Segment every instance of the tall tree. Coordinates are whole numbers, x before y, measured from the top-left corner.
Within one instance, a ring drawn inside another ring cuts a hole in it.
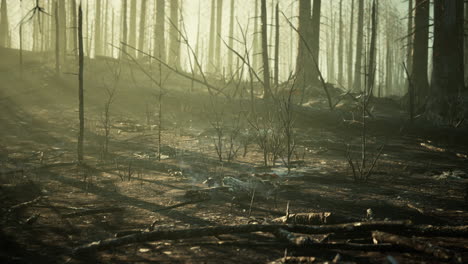
[[[299,0],[299,17],[298,34],[300,35],[298,39],[298,51],[296,63],[296,74],[299,82],[304,88],[308,83],[309,85],[311,80],[312,64],[311,53],[307,47],[311,48],[311,0]]]
[[[233,48],[234,42],[234,20],[235,4],[234,6],[235,1],[233,0],[231,0],[230,3],[230,13],[229,32],[229,38],[228,43],[229,41],[229,47]],[[233,52],[229,52],[228,55],[228,64],[229,74],[231,75],[233,72]]]
[[[121,13],[121,21],[122,19],[121,26],[122,24],[121,31],[121,42],[124,43],[128,43],[128,28],[127,15],[128,11],[127,10],[128,4],[128,0],[123,0],[122,4]],[[121,57],[124,57],[127,50],[126,45],[122,45],[122,52]]]
[[[275,94],[278,90],[279,80],[279,52],[280,40],[279,42],[280,37],[280,33],[279,14],[279,3],[277,2],[275,10],[275,43],[274,47],[275,49],[274,68],[274,76]]]
[[[141,0],[140,16],[139,35],[138,45],[138,49],[142,51],[144,50],[145,39],[146,19],[146,12],[147,0]],[[142,56],[142,54],[141,53],[137,53],[141,55],[138,56]]]
[[[208,71],[213,72],[215,67],[214,66],[215,62],[214,59],[215,49],[215,45],[216,19],[216,0],[212,0],[211,3],[211,8],[210,25],[208,55],[208,61],[207,59],[208,65]]]
[[[156,21],[154,37],[154,51],[153,55],[158,58],[164,62],[166,61],[165,37],[165,0],[157,0],[156,5]]]
[[[172,22],[170,28],[170,43],[169,47],[170,47],[169,53],[170,55],[169,60],[170,64],[177,68],[180,68],[180,52],[181,48],[180,44],[179,25],[179,0],[171,0],[170,3],[170,19]]]
[[[75,55],[75,59],[78,54],[78,50],[77,29],[77,23],[78,23],[76,14],[77,10],[76,4],[76,0],[71,0],[70,10],[72,27],[70,31],[70,35],[72,35],[72,36],[71,40],[73,44],[72,43],[73,54]]]
[[[369,51],[369,60],[367,74],[367,94],[370,95],[373,93],[374,84],[375,80],[376,65],[375,60],[376,62],[376,48],[377,26],[377,11],[376,0],[373,0],[372,4],[371,21],[371,35]]]
[[[258,71],[260,67],[259,58],[260,51],[259,36],[259,30],[258,26],[259,14],[258,10],[259,10],[258,6],[259,0],[254,0],[255,2],[254,9],[254,16],[253,37],[253,41],[252,48],[253,52],[252,57],[252,61],[253,69],[257,71]]]
[[[102,12],[102,1],[100,0],[96,0],[95,5],[96,3],[95,16],[95,21],[94,40],[94,44],[95,56],[102,55],[102,37],[101,30],[102,20],[101,16]]]
[[[354,83],[353,90],[357,91],[361,91],[363,87],[362,86],[362,61],[363,41],[364,19],[364,0],[359,0],[358,11],[357,37],[356,46],[356,55],[354,73]]]
[[[413,51],[412,62],[413,60],[412,69],[412,81],[414,90],[415,98],[418,102],[423,102],[425,97],[428,95],[428,49],[429,27],[429,1],[425,0],[415,0],[416,7],[415,12],[415,25],[413,41]]]
[[[313,5],[312,15],[311,28],[313,34],[311,36],[311,49],[313,58],[317,63],[318,64],[319,63],[320,47],[321,16],[321,5],[322,1],[320,0],[314,0]],[[312,77],[312,81],[315,83],[319,83],[319,74],[317,68],[318,67],[313,67],[312,73],[313,73]]]
[[[407,41],[407,47],[406,52],[407,50],[406,59],[407,68],[408,70],[410,75],[411,75],[412,63],[413,41],[412,35],[413,33],[413,23],[414,19],[413,14],[413,0],[408,0],[408,13],[407,34],[408,34]]]
[[[268,53],[268,47],[267,24],[267,13],[266,0],[261,0],[261,27],[262,47],[262,51],[263,71],[264,93],[264,98],[267,99],[271,97],[270,78],[269,58]]]
[[[433,103],[430,110],[449,121],[456,121],[459,106],[457,101],[459,93],[464,89],[464,70],[463,51],[464,47],[463,10],[463,0],[454,0],[450,1],[438,0],[434,0],[434,35],[433,58],[433,69],[431,83],[431,95]]]
[[[351,10],[350,27],[348,47],[348,51],[347,64],[348,66],[347,71],[347,75],[348,89],[351,90],[353,86],[353,53],[353,43],[354,35],[353,37],[354,31],[354,6],[355,0],[352,0],[351,5]]]
[[[338,53],[338,82],[340,85],[343,84],[343,74],[344,76],[343,67],[344,67],[343,52],[344,45],[343,38],[343,16],[342,12],[343,0],[340,0],[339,5],[339,26]]]
[[[79,88],[78,96],[79,102],[79,131],[77,149],[78,164],[83,162],[83,155],[84,133],[84,93],[83,89],[84,83],[84,58],[83,35],[83,19],[81,1],[78,9],[78,35],[79,53],[78,58],[79,56],[79,72],[78,76]]]
[[[223,4],[223,0],[217,0],[216,21],[216,47],[215,51],[216,63],[216,67],[220,70],[222,70],[221,52],[222,24],[222,18]]]
[[[60,64],[61,66],[60,59],[61,50],[60,39],[60,31],[59,12],[59,5],[58,1],[56,1],[54,6],[55,28],[55,67],[56,75],[59,76],[60,74]]]
[[[7,0],[2,0],[1,4],[0,15],[0,46],[7,47],[9,43],[8,42],[9,27],[8,14]]]
[[[67,54],[66,55],[67,39],[67,28],[66,7],[66,1],[58,1],[59,3],[59,8],[58,17],[60,26],[59,28],[60,48],[61,46],[60,54],[62,65],[65,63]]]
[[[137,1],[135,0],[130,0],[130,11],[129,20],[130,18],[129,25],[129,33],[128,38],[129,45],[136,48],[137,46]],[[130,49],[132,50],[131,54],[135,54],[134,49]]]

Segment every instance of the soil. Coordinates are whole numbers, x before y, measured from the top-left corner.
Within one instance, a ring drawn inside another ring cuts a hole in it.
[[[269,263],[285,256],[285,246],[269,234],[260,233],[141,243],[124,246],[79,258],[71,256],[71,249],[79,245],[112,237],[119,232],[147,229],[153,222],[157,229],[182,228],[213,225],[230,225],[265,222],[285,214],[286,203],[290,202],[290,212],[330,212],[339,217],[358,221],[373,220],[410,220],[416,224],[449,225],[468,225],[468,213],[466,200],[468,179],[468,129],[436,126],[419,118],[411,125],[397,100],[376,98],[372,104],[373,117],[368,119],[368,164],[375,157],[381,145],[385,145],[368,182],[355,182],[346,157],[346,148],[350,144],[353,160],[360,159],[361,124],[353,121],[353,113],[358,114],[351,101],[344,100],[335,111],[328,110],[323,97],[309,98],[308,103],[296,108],[296,151],[292,158],[297,163],[288,176],[280,159],[272,166],[264,167],[261,149],[251,140],[245,154],[242,146],[233,161],[219,161],[215,146],[213,123],[221,114],[224,122],[232,122],[249,108],[249,99],[216,97],[210,101],[204,87],[172,75],[165,84],[166,91],[163,95],[161,149],[163,159],[158,160],[158,88],[135,67],[124,66],[111,111],[112,125],[108,157],[102,155],[102,111],[105,98],[105,88],[110,84],[109,61],[101,60],[88,61],[85,84],[86,126],[85,140],[86,166],[75,166],[78,125],[76,76],[67,73],[57,77],[48,65],[47,56],[28,54],[22,79],[10,63],[0,62],[0,170],[0,221],[0,263]],[[249,216],[250,194],[219,193],[207,200],[169,209],[164,208],[187,201],[186,191],[208,188],[204,181],[210,178],[218,183],[225,177],[243,178],[252,174],[274,174],[279,176],[277,194],[257,193]],[[289,250],[288,255],[314,256],[316,262],[332,261],[339,253],[342,261],[361,263],[383,263],[391,256],[400,263],[438,263],[432,256],[416,253],[392,252],[371,252],[309,249],[301,252]],[[464,238],[433,238],[428,242],[461,252],[463,259],[468,259],[468,240]],[[119,207],[122,211],[71,217],[65,215],[84,209],[110,208]],[[45,196],[41,201],[12,212],[7,211],[11,206],[32,200],[39,196]],[[0,56],[15,58],[15,52],[0,49]],[[37,213],[37,221],[27,224],[26,220]],[[373,216],[365,216],[369,208]],[[362,242],[373,243],[370,237]]]

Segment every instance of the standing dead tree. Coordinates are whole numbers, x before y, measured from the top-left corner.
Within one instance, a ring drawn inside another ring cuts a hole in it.
[[[78,163],[83,163],[83,152],[84,130],[84,94],[83,90],[84,82],[84,58],[83,35],[83,22],[82,7],[80,2],[78,10],[78,33],[79,55],[79,72],[78,76],[79,86],[79,91],[78,95],[79,99],[79,131],[77,149]]]

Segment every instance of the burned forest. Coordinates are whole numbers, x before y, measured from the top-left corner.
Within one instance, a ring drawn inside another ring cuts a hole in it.
[[[468,1],[457,0],[7,0],[0,0],[0,263],[266,263],[468,263],[468,119]]]

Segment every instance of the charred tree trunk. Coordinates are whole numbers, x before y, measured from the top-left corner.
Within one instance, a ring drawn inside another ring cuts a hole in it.
[[[356,48],[356,56],[354,72],[354,85],[353,90],[358,91],[364,90],[362,88],[362,61],[363,41],[364,19],[364,0],[359,0],[358,13],[357,35]]]
[[[178,69],[180,68],[180,50],[179,27],[179,0],[171,0],[170,3],[170,20],[172,21],[172,25],[170,27],[170,38],[169,53],[170,55],[169,60],[169,64]]]
[[[373,0],[372,6],[371,23],[371,35],[369,51],[369,60],[367,74],[368,74],[367,85],[367,95],[371,96],[373,92],[373,90],[375,79],[376,66],[375,63],[376,44],[377,30],[377,11],[376,0]]]
[[[222,24],[222,16],[223,4],[223,0],[217,0],[216,15],[216,38],[215,36],[216,42],[215,56],[216,62],[216,68],[222,72],[222,68],[221,53],[221,44]]]
[[[408,15],[407,34],[408,34],[407,41],[407,50],[406,59],[407,67],[410,75],[411,77],[411,73],[410,69],[412,69],[412,62],[413,44],[413,40],[412,36],[413,32],[413,19],[414,21],[413,12],[413,0],[408,0]]]
[[[214,59],[215,49],[215,41],[216,23],[215,25],[216,19],[216,0],[212,0],[211,3],[211,7],[210,28],[209,44],[208,53],[208,61],[207,59],[208,65],[208,71],[213,72],[215,67],[214,66],[215,63],[213,59]]]
[[[54,8],[55,24],[55,67],[56,75],[59,76],[60,74],[60,48],[61,48],[60,43],[60,34],[59,32],[60,28],[59,19],[59,13],[58,2],[55,2]]]
[[[158,58],[165,63],[166,59],[165,38],[165,0],[157,0],[156,5],[157,14],[156,15],[156,21],[154,38],[154,50],[153,55]]]
[[[418,105],[424,102],[424,98],[428,95],[428,49],[429,27],[429,1],[425,0],[416,0],[415,19],[415,24],[413,44],[413,53],[412,60],[413,62],[411,71],[416,103]]]
[[[343,40],[343,19],[342,8],[343,0],[340,0],[339,5],[339,25],[338,54],[338,84],[343,84],[343,74],[344,76],[343,67],[344,67],[343,62],[343,45],[344,47]]]
[[[274,77],[275,93],[279,92],[278,91],[279,79],[279,48],[280,44],[279,37],[280,39],[279,10],[279,3],[276,4],[275,13],[275,22],[276,20],[275,29],[275,50],[274,69]]]
[[[78,12],[78,34],[79,56],[78,54],[79,60],[79,72],[78,76],[79,86],[79,91],[78,95],[79,103],[79,129],[78,142],[77,149],[78,163],[83,163],[83,153],[84,131],[84,94],[83,90],[84,80],[84,58],[83,35],[83,20],[81,3],[80,1]]]
[[[4,47],[8,47],[9,43],[8,39],[9,31],[8,11],[7,2],[6,0],[2,0],[1,4],[0,15],[0,46]]]
[[[263,69],[264,95],[264,99],[268,99],[271,97],[270,78],[269,58],[268,53],[268,47],[267,24],[267,15],[266,0],[261,0],[261,19],[262,25],[261,25],[262,47],[262,53]]]
[[[103,55],[102,54],[102,39],[101,28],[102,20],[101,16],[102,10],[101,6],[102,2],[101,0],[96,0],[95,19],[95,23],[94,40],[94,44],[95,56]]]
[[[456,120],[459,113],[459,109],[458,95],[464,88],[464,70],[463,51],[464,45],[463,16],[463,0],[444,1],[440,0],[434,0],[434,35],[433,58],[433,67],[430,99],[429,110],[444,119],[452,123]]]
[[[234,42],[234,18],[235,4],[234,6],[235,1],[233,0],[231,0],[230,5],[230,14],[229,33],[229,41],[228,39],[229,45],[232,49],[233,48]],[[232,75],[233,73],[233,66],[232,68],[233,60],[233,52],[229,52],[228,55],[228,63],[229,75]]]
[[[61,62],[63,66],[67,58],[66,57],[67,37],[67,28],[66,7],[66,1],[58,1],[59,3],[59,10],[58,15],[59,23],[60,25],[59,30],[61,53],[60,52]]]
[[[77,10],[76,4],[76,0],[71,0],[71,4],[70,9],[72,27],[71,32],[73,33],[71,33],[73,37],[71,38],[72,44],[73,53],[75,57],[76,60],[78,53],[77,27],[77,18],[76,14]]]
[[[123,0],[122,4],[122,8],[121,12],[122,22],[121,21],[122,26],[121,31],[121,42],[123,43],[127,43],[128,41],[128,31],[127,14],[128,0]],[[121,58],[125,56],[127,48],[126,49],[127,46],[125,45],[121,45],[122,52],[121,53]]]
[[[135,0],[131,0],[130,5],[130,11],[129,20],[130,18],[129,25],[129,37],[128,42],[131,47],[137,47],[137,19],[136,21],[137,13],[137,1]],[[135,54],[135,50],[131,48],[131,54],[133,55]]]
[[[348,60],[347,76],[348,90],[351,90],[353,86],[353,41],[354,35],[353,37],[354,31],[354,27],[353,29],[354,23],[354,6],[355,0],[352,0],[351,5],[351,9],[350,30],[350,34],[348,46],[348,56],[347,60]]]
[[[298,42],[298,52],[296,62],[296,74],[298,82],[302,87],[304,95],[306,85],[310,85],[311,79],[311,73],[313,69],[312,64],[312,59],[311,58],[312,54],[307,50],[307,45],[310,49],[311,45],[311,0],[299,0],[299,16],[298,35],[299,33]]]
[[[140,20],[139,28],[139,32],[138,49],[142,51],[144,51],[145,43],[145,37],[146,17],[146,12],[147,0],[141,0]],[[138,53],[140,58],[142,56],[144,56],[140,53]]]
[[[252,56],[252,60],[253,70],[258,71],[260,67],[259,65],[259,61],[258,57],[260,53],[259,43],[259,39],[258,34],[259,36],[258,24],[259,14],[258,10],[258,6],[259,0],[254,0],[255,2],[254,18],[253,39],[253,43],[252,48],[253,52]]]
[[[312,15],[311,28],[312,32],[311,41],[311,49],[313,58],[317,63],[318,64],[319,63],[320,47],[320,39],[321,11],[321,0],[314,0],[313,5]],[[312,71],[312,81],[314,84],[318,84],[320,80],[318,70],[314,67]]]

